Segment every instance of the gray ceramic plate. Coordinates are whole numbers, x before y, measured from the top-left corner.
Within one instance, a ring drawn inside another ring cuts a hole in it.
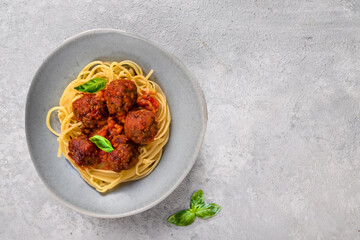
[[[92,216],[113,218],[126,216],[138,213],[150,208],[164,199],[181,183],[192,167],[195,161],[202,143],[206,127],[207,118],[206,103],[198,83],[180,61],[155,44],[141,38],[116,30],[102,29],[87,31],[70,38],[59,47],[46,59],[37,72],[30,87],[27,98],[26,111],[26,131],[27,141],[31,157],[38,174],[52,194],[64,204],[79,212]],[[56,157],[58,146],[56,138],[47,128],[45,122],[47,111],[52,107],[58,105],[59,99],[64,89],[68,84],[86,64],[94,60],[114,60],[118,61],[128,59],[135,61],[147,72],[153,68],[155,72],[152,77],[161,87],[166,94],[172,117],[169,141],[166,146],[160,163],[152,173],[144,179],[124,184],[115,190],[105,195],[100,194],[85,182],[74,168],[67,161],[64,157],[60,158]]]

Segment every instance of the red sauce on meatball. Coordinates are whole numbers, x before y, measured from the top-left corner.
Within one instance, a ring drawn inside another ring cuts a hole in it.
[[[120,79],[116,80],[113,80],[108,86],[105,92],[105,98],[108,110],[110,114],[124,115],[133,107],[136,102],[137,98],[137,88],[134,82],[126,79]]]
[[[112,141],[114,137],[121,135],[123,132],[124,126],[122,125],[124,124],[118,123],[111,117],[109,117],[107,121],[107,125],[106,125],[100,129],[94,131],[93,135],[98,135],[108,139],[110,141]]]
[[[125,136],[127,135],[122,134],[121,135],[117,135],[112,138],[111,143],[114,148],[116,148],[121,144],[125,144],[129,142],[130,140]]]
[[[106,103],[104,99],[101,95],[88,94],[84,94],[82,97],[74,101],[72,105],[75,118],[83,123],[85,128],[96,128],[105,125],[108,116],[108,112],[106,107]]]
[[[116,122],[113,118],[109,118],[108,121],[108,132],[110,141],[114,136],[121,134],[123,131],[123,124],[119,123]]]
[[[130,111],[127,116],[124,127],[125,131],[125,135],[129,138],[135,143],[144,145],[149,143],[153,140],[156,135],[158,131],[156,115],[152,111],[145,109]]]
[[[137,104],[138,106],[149,110],[155,113],[156,114],[159,108],[159,104],[157,100],[152,96],[156,94],[152,92],[145,93],[147,92],[142,92],[143,95],[139,96],[137,100]]]
[[[99,150],[95,144],[90,141],[87,137],[83,136],[79,136],[69,141],[69,156],[75,161],[77,165],[82,167],[87,166],[98,163],[99,159]]]

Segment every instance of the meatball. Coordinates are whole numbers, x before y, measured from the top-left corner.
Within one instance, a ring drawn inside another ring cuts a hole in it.
[[[142,110],[130,111],[127,115],[124,128],[125,130],[125,135],[134,142],[138,144],[147,144],[151,142],[157,134],[158,130],[156,115],[151,111],[144,109],[140,109]]]
[[[109,166],[113,171],[117,172],[128,169],[136,164],[138,160],[138,157],[139,153],[137,147],[133,144],[130,143],[126,144],[120,143],[116,148],[115,150],[108,154],[107,161]]]
[[[87,137],[83,136],[79,136],[69,141],[69,153],[68,155],[75,161],[77,165],[82,167],[98,163],[99,159],[99,150],[94,143],[91,142]]]
[[[91,129],[105,125],[108,115],[108,113],[105,100],[97,95],[91,94],[84,94],[82,97],[73,102],[72,104],[75,117],[77,120],[82,122],[85,128],[91,128]]]
[[[137,88],[134,82],[126,79],[120,79],[116,80],[113,80],[108,86],[105,92],[105,98],[108,110],[110,114],[116,114],[120,116],[124,115],[133,107],[136,102],[137,98]]]

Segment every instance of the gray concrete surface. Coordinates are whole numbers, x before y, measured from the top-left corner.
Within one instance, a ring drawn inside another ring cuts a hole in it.
[[[106,239],[360,239],[360,233],[360,93],[360,2],[353,0],[334,1],[328,0],[299,1],[283,0],[201,1],[123,1],[109,0],[100,4],[95,1],[19,1],[1,0],[0,5],[0,140],[0,239]],[[99,219],[81,215],[63,206],[51,197],[34,170],[27,149],[24,130],[24,109],[27,91],[34,73],[47,55],[66,38],[90,28],[118,28],[137,34],[156,42],[181,59],[199,80],[208,103],[209,119],[205,140],[196,164],[182,184],[165,200],[155,207],[141,214],[121,219]],[[205,221],[197,220],[191,227],[181,228],[166,224],[166,218],[175,211],[187,207],[190,194],[201,187],[208,198],[224,207],[218,217]]]

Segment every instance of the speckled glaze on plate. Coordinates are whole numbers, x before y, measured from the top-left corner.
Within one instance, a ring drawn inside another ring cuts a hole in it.
[[[202,143],[206,127],[207,117],[206,103],[199,84],[180,61],[152,42],[118,30],[106,29],[97,29],[81,33],[68,39],[47,58],[36,73],[30,87],[27,98],[25,120],[26,135],[29,151],[34,165],[40,177],[55,198],[69,207],[81,213],[93,216],[107,218],[114,218],[132,215],[149,209],[164,199],[178,186],[188,173],[195,162]],[[170,137],[160,162],[153,172],[146,178],[121,185],[115,190],[105,195],[99,193],[85,182],[78,173],[64,157],[60,158],[57,157],[58,144],[55,136],[47,128],[45,122],[47,111],[52,107],[57,105],[64,89],[85,65],[94,60],[120,61],[127,59],[137,62],[147,73],[151,68],[155,71],[151,79],[157,82],[164,91],[170,108],[172,119],[170,127]]]

